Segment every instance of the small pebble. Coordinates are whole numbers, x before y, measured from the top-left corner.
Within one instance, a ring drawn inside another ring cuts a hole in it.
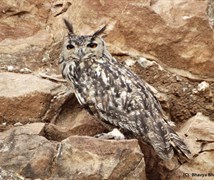
[[[14,69],[14,67],[10,65],[11,66],[7,66],[7,70],[10,72],[12,72]]]
[[[18,122],[14,124],[15,127],[24,125],[20,122]]]

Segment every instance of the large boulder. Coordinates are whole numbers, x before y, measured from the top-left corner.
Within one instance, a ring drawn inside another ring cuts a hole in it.
[[[0,73],[0,85],[1,83],[0,90],[0,122],[13,123],[19,122],[23,123],[30,122],[41,121],[44,116],[51,106],[56,95],[66,88],[60,84],[53,82],[31,74],[24,74],[10,73],[6,72],[4,73]],[[54,116],[54,113],[51,114]],[[60,109],[60,104],[59,107]]]
[[[125,140],[121,141],[109,140],[101,140],[94,138],[86,137],[72,136],[67,139],[61,142],[61,150],[56,160],[56,170],[53,176],[55,178],[66,178],[73,177],[76,179],[130,179],[136,178],[139,179],[145,179],[144,160],[137,142],[137,140]]]
[[[103,179],[145,179],[145,168],[144,159],[137,140],[124,140],[120,141],[114,140],[103,140],[90,137],[78,136],[71,136],[61,142],[50,141],[43,137],[44,123],[33,123],[28,125],[16,127],[0,133],[0,172],[3,172],[0,176],[5,177],[10,176],[15,178],[16,176],[24,178],[36,179],[37,178],[44,179],[48,178],[53,179],[94,179],[98,180]]]

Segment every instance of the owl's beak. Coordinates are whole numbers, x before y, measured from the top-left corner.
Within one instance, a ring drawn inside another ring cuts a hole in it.
[[[81,47],[78,51],[78,55],[80,59],[84,57],[85,53],[84,53],[82,48]]]

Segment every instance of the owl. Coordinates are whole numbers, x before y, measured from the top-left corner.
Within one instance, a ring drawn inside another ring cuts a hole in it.
[[[61,68],[62,76],[67,80],[74,91],[75,95],[79,102],[90,114],[94,115],[107,127],[113,131],[100,136],[118,139],[123,139],[124,137],[122,133],[128,133],[139,139],[143,140],[146,144],[150,145],[161,159],[166,160],[170,160],[173,156],[175,151],[187,157],[191,154],[186,145],[170,126],[160,104],[154,95],[148,84],[125,66],[119,63],[110,53],[107,49],[105,42],[100,36],[106,28],[105,26],[90,35],[77,35],[74,33],[73,26],[68,21],[64,19],[65,24],[68,30],[68,34],[65,38],[59,62]]]

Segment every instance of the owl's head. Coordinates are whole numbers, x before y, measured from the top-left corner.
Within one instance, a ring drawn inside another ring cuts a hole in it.
[[[92,57],[96,57],[97,58],[102,57],[106,49],[106,47],[104,41],[99,35],[103,33],[106,28],[106,26],[103,27],[95,32],[91,35],[82,35],[82,36],[74,34],[73,26],[68,21],[64,19],[64,22],[68,30],[68,34],[65,39],[63,47],[63,51],[62,51],[64,59],[68,60],[72,60],[76,59],[81,60],[88,59]]]

